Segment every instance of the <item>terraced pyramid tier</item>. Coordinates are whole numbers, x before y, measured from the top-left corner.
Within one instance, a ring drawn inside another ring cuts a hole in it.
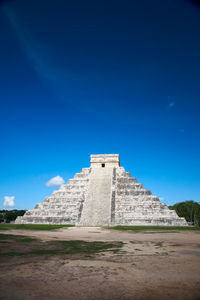
[[[142,184],[137,182],[136,178],[131,177],[130,173],[125,171],[123,167],[120,167],[119,159],[119,155],[115,154],[107,155],[91,155],[91,164],[90,168],[85,168],[72,179],[62,186],[49,197],[45,198],[43,202],[36,205],[34,209],[27,211],[23,217],[17,217],[16,224],[71,224],[83,226],[103,226],[126,225],[155,225],[178,226],[186,226],[188,225],[184,218],[180,218],[174,210],[169,210],[166,204],[160,202],[158,197],[152,195],[150,190],[145,189]]]
[[[77,173],[74,178],[69,180],[67,183],[62,185],[59,190],[53,192],[50,197],[46,197],[42,203],[37,204],[33,210],[28,210],[23,217],[18,217],[15,223],[20,224],[79,224],[83,205],[89,182],[89,177],[90,169],[88,168],[86,169],[82,169],[81,173]]]

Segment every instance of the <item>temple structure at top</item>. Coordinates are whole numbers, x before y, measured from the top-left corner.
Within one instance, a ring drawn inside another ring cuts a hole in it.
[[[90,158],[91,168],[96,167],[118,167],[120,166],[119,155],[119,154],[105,154],[103,155],[91,155]]]
[[[127,225],[149,225],[180,226],[187,226],[185,219],[179,217],[174,210],[168,209],[167,205],[161,202],[157,196],[152,195],[151,191],[147,189],[133,177],[120,166],[119,154],[103,154],[101,155],[90,155],[90,168],[84,168],[65,184],[61,185],[59,190],[54,191],[50,197],[46,197],[42,203],[37,204],[33,210],[28,210],[24,216],[17,218],[16,223],[21,224],[73,224],[79,226],[104,226]]]

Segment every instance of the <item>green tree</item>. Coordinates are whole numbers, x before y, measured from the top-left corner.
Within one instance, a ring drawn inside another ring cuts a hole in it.
[[[179,217],[184,217],[188,223],[195,225],[200,226],[200,205],[199,203],[192,200],[188,200],[190,201],[186,201],[178,203],[177,203],[171,206],[169,206],[169,209],[175,210]]]
[[[5,218],[3,214],[1,212],[0,214],[0,223],[4,221]]]
[[[0,222],[1,222],[5,220],[6,222],[10,222],[15,220],[18,216],[23,216],[26,211],[27,210],[0,210]]]

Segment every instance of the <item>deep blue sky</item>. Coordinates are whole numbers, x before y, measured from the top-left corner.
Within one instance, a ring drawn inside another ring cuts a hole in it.
[[[4,196],[15,196],[15,208],[32,208],[46,196],[51,194],[53,188],[44,186],[47,181],[58,174],[67,180],[84,167],[89,167],[89,154],[120,153],[121,165],[155,194],[163,198],[167,204],[192,199],[200,202],[200,160],[199,156],[200,144],[199,132],[200,126],[200,9],[189,1],[184,0],[104,1],[70,1],[12,0],[0,2],[0,130],[1,137],[0,158],[0,205],[2,209]]]

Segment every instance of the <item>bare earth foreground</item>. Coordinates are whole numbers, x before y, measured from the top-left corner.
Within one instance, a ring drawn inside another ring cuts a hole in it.
[[[99,252],[91,255],[83,254],[54,254],[39,255],[35,254],[16,256],[0,256],[0,300],[14,299],[18,300],[31,299],[98,299],[200,299],[200,231],[178,231],[158,230],[134,232],[128,231],[118,231],[93,227],[72,227],[51,231],[39,231],[17,230],[1,231],[2,234],[22,235],[40,239],[40,244],[44,244],[50,241],[69,241],[76,240],[87,241],[124,242],[123,246],[115,251]],[[34,245],[33,241],[29,246]]]

